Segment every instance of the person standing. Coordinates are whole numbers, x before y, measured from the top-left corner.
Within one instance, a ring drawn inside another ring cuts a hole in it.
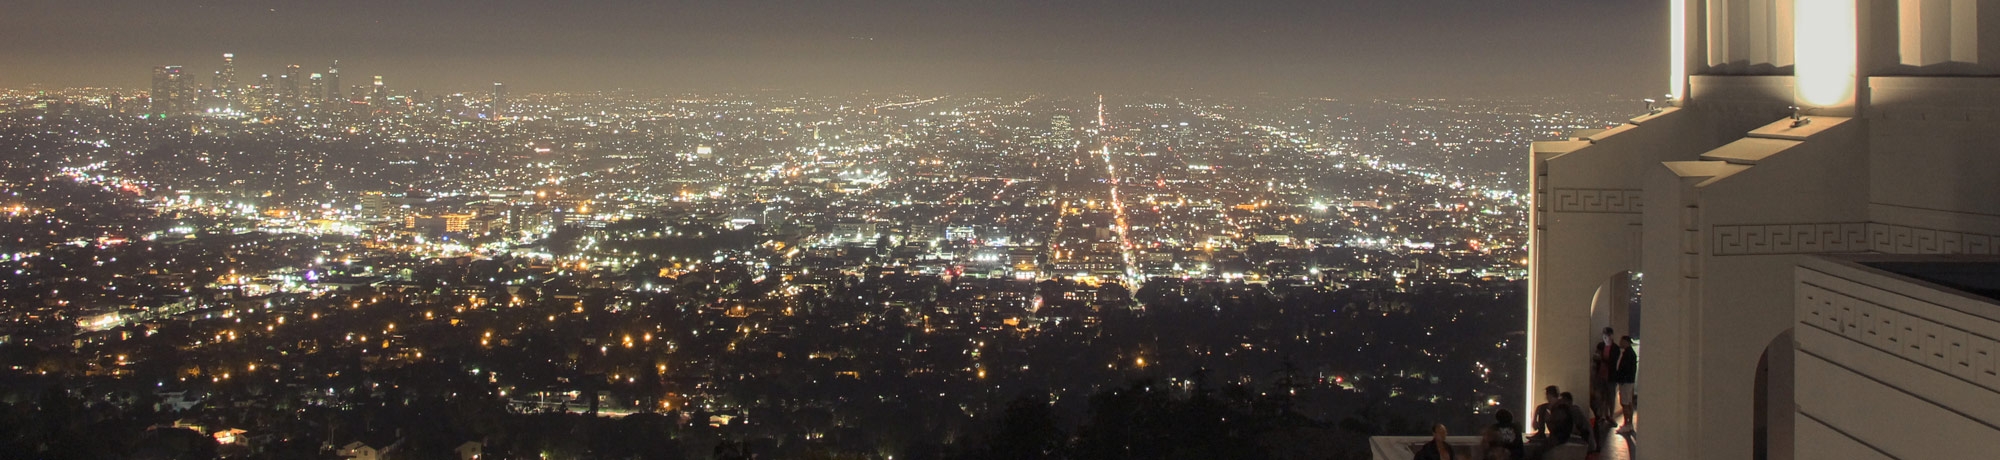
[[[1631,337],[1627,335],[1620,338],[1612,381],[1616,385],[1617,395],[1622,422],[1617,432],[1621,434],[1630,434],[1634,432],[1632,425],[1633,417],[1633,411],[1636,405],[1634,386],[1636,382],[1637,366],[1637,354]]]
[[[1614,335],[1614,328],[1604,327],[1599,341],[1595,346],[1592,358],[1592,369],[1589,407],[1594,415],[1593,426],[1598,422],[1610,422],[1616,406],[1612,380],[1619,347]]]

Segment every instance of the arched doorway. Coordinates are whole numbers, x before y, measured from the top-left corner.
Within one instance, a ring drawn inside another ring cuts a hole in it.
[[[1641,275],[1634,271],[1624,271],[1612,275],[1601,283],[1593,297],[1590,335],[1592,360],[1588,407],[1594,417],[1606,420],[1608,424],[1598,427],[1600,434],[1606,433],[1617,423],[1615,419],[1619,409],[1613,384],[1608,380],[1610,376],[1607,371],[1599,369],[1599,360],[1607,358],[1605,349],[1599,347],[1617,346],[1620,338],[1626,336],[1633,337],[1633,347],[1638,347],[1640,335],[1640,289]],[[1609,338],[1603,337],[1606,329],[1611,330]]]
[[[1759,360],[1755,374],[1753,414],[1753,458],[1757,460],[1790,460],[1792,456],[1794,426],[1793,331],[1787,328],[1768,344]]]
[[[1624,271],[1613,275],[1600,284],[1592,299],[1591,336],[1593,345],[1599,340],[1600,332],[1607,326],[1615,331],[1614,340],[1617,336],[1630,335],[1636,341],[1640,339],[1640,285],[1642,281],[1642,274],[1632,271]]]

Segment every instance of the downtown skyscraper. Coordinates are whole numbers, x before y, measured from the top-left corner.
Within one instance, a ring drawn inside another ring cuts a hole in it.
[[[326,77],[326,90],[325,99],[331,103],[344,103],[344,93],[339,76],[339,60],[334,60],[329,67]]]
[[[193,102],[193,94],[181,66],[162,65],[155,68],[152,77],[152,91],[150,95],[150,114],[155,117],[163,117],[183,114],[190,110]]]
[[[294,64],[286,66],[285,71],[280,77],[280,96],[282,100],[288,103],[295,103],[299,101],[302,93],[301,86],[303,77],[301,73],[301,66]]]
[[[491,120],[499,120],[503,118],[507,110],[507,93],[504,84],[496,81],[493,85],[492,94],[487,113],[487,118]]]
[[[224,53],[221,67],[215,74],[213,83],[208,93],[211,100],[207,105],[214,109],[225,110],[234,110],[239,108],[238,91],[235,80],[236,74],[233,53]]]

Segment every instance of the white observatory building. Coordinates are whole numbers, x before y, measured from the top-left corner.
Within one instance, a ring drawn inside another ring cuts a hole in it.
[[[1615,127],[1533,145],[1531,157],[1532,186],[1528,404],[1549,384],[1587,395],[1591,347],[1605,325],[1640,338],[1635,452],[1654,459],[2000,458],[2000,252],[2000,0],[1671,0],[1670,82],[1653,111]]]

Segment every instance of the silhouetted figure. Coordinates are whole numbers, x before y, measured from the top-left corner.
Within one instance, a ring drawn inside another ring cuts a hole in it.
[[[1605,327],[1600,338],[1593,351],[1590,396],[1591,409],[1597,420],[1610,421],[1615,411],[1616,402],[1612,378],[1615,371],[1619,347],[1613,328]]]
[[[1525,448],[1523,436],[1520,427],[1515,423],[1513,413],[1505,409],[1500,409],[1494,414],[1495,422],[1487,428],[1483,434],[1480,450],[1484,453],[1484,460],[1510,460],[1523,458]]]
[[[1454,453],[1447,441],[1448,431],[1445,425],[1437,422],[1433,427],[1433,437],[1417,453],[1416,460],[1456,460]]]
[[[1573,396],[1570,392],[1562,392],[1559,397],[1563,404],[1570,413],[1570,420],[1581,421],[1574,424],[1575,431],[1573,435],[1584,439],[1590,446],[1593,452],[1597,450],[1597,438],[1593,436],[1594,432],[1590,423],[1585,423],[1591,419],[1582,407],[1575,404]]]
[[[1622,422],[1618,432],[1622,434],[1629,434],[1633,432],[1632,421],[1634,408],[1636,404],[1634,386],[1636,382],[1637,366],[1637,356],[1630,335],[1621,337],[1612,381],[1617,386],[1617,394]]]
[[[1545,403],[1537,406],[1533,421],[1535,433],[1529,438],[1526,459],[1539,459],[1555,448],[1567,443],[1576,431],[1579,420],[1575,418],[1575,414],[1562,400],[1559,387],[1551,385],[1544,389]]]

